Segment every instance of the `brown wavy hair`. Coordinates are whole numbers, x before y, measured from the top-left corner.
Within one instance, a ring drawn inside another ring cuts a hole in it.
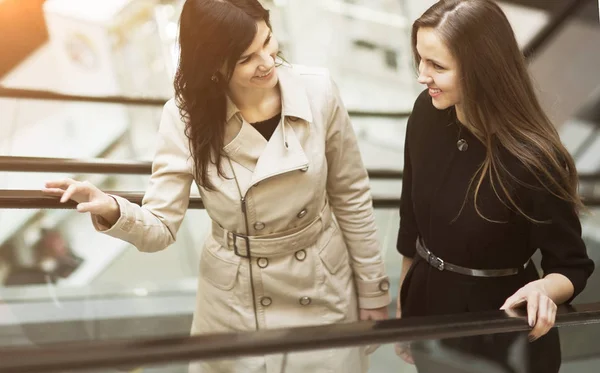
[[[179,62],[174,81],[176,103],[185,126],[185,133],[189,140],[191,153],[194,164],[195,179],[198,185],[213,191],[215,186],[210,182],[208,171],[210,164],[216,164],[219,176],[225,178],[221,164],[226,116],[226,89],[236,66],[236,62],[244,51],[250,46],[257,32],[257,22],[264,21],[271,29],[269,13],[257,0],[186,0],[181,13],[178,43],[180,50]],[[222,75],[218,71],[225,66],[226,75]]]
[[[461,105],[467,122],[477,129],[486,148],[486,158],[471,180],[471,185],[477,179],[474,195],[476,210],[479,216],[490,221],[481,214],[477,204],[479,190],[487,175],[495,195],[509,208],[518,212],[532,222],[539,222],[528,215],[511,194],[512,187],[506,181],[513,181],[530,188],[548,192],[561,199],[570,202],[576,210],[583,207],[578,191],[578,177],[573,159],[562,143],[556,129],[544,112],[537,98],[521,52],[510,24],[500,7],[491,0],[441,0],[428,9],[412,26],[412,47],[416,66],[421,62],[416,47],[418,30],[422,28],[433,28],[458,62],[462,94]],[[505,149],[522,163],[528,174],[535,176],[532,182],[527,183],[510,172],[501,159],[501,148]],[[499,189],[505,197],[500,198]]]

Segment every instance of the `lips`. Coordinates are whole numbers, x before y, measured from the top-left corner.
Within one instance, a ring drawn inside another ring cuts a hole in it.
[[[272,72],[274,68],[273,66],[271,69],[264,74],[256,76],[254,77],[257,78],[261,79],[266,77],[270,75]]]
[[[435,97],[439,96],[442,92],[442,90],[435,88],[429,88],[429,91],[428,91],[431,97]]]

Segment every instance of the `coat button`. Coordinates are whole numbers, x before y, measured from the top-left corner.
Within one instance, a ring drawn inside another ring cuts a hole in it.
[[[302,306],[306,306],[310,304],[311,302],[311,298],[306,296],[299,298],[299,302]]]
[[[257,260],[258,267],[259,266],[261,268],[266,268],[268,266],[269,262],[267,258],[262,257]]]
[[[296,122],[299,118],[293,116],[289,116],[289,119],[294,122]]]
[[[306,257],[306,251],[304,250],[300,250],[295,253],[295,258],[299,261],[304,261]]]
[[[265,228],[265,224],[262,222],[256,222],[254,225],[254,229],[258,231],[259,231]]]
[[[388,280],[384,280],[380,282],[379,287],[380,290],[385,292],[389,290],[390,285]]]
[[[307,210],[305,209],[304,209],[300,211],[297,215],[298,218],[302,218],[307,214]]]
[[[308,166],[303,167],[305,168],[300,169],[301,172],[307,172],[309,168]]]
[[[262,306],[267,307],[271,305],[272,303],[272,299],[269,297],[264,297],[262,298],[261,298],[260,302]]]

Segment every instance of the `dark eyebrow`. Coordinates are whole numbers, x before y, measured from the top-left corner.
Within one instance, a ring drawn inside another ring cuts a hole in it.
[[[269,32],[269,33],[263,44],[264,45],[266,44],[268,40],[272,37],[272,32]],[[242,56],[237,60],[239,61],[245,59],[251,56],[253,53],[250,54]]]

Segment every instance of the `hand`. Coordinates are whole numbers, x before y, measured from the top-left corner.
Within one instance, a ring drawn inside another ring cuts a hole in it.
[[[369,320],[385,320],[389,318],[389,314],[387,306],[375,309],[360,309],[360,320],[364,321]],[[364,352],[368,355],[374,352],[380,345],[367,345]]]
[[[394,345],[395,353],[407,363],[414,365],[414,362],[410,348],[410,344],[406,342],[399,342]],[[401,318],[401,309],[398,303],[396,311],[396,318],[399,319]]]
[[[120,210],[117,201],[87,181],[81,182],[66,178],[62,180],[46,182],[42,192],[48,195],[60,197],[60,202],[64,203],[71,199],[78,203],[77,208],[77,212],[89,212],[95,215],[98,215],[108,222],[111,226],[117,221],[120,215]]]
[[[528,324],[533,328],[529,335],[530,343],[549,332],[554,325],[556,316],[557,306],[553,300],[549,297],[546,289],[544,280],[540,279],[529,283],[520,289],[514,294],[508,298],[500,309],[504,310],[517,307],[527,302]]]
[[[369,320],[384,320],[389,318],[389,314],[387,305],[383,307],[375,309],[360,309],[360,320],[364,321]]]

